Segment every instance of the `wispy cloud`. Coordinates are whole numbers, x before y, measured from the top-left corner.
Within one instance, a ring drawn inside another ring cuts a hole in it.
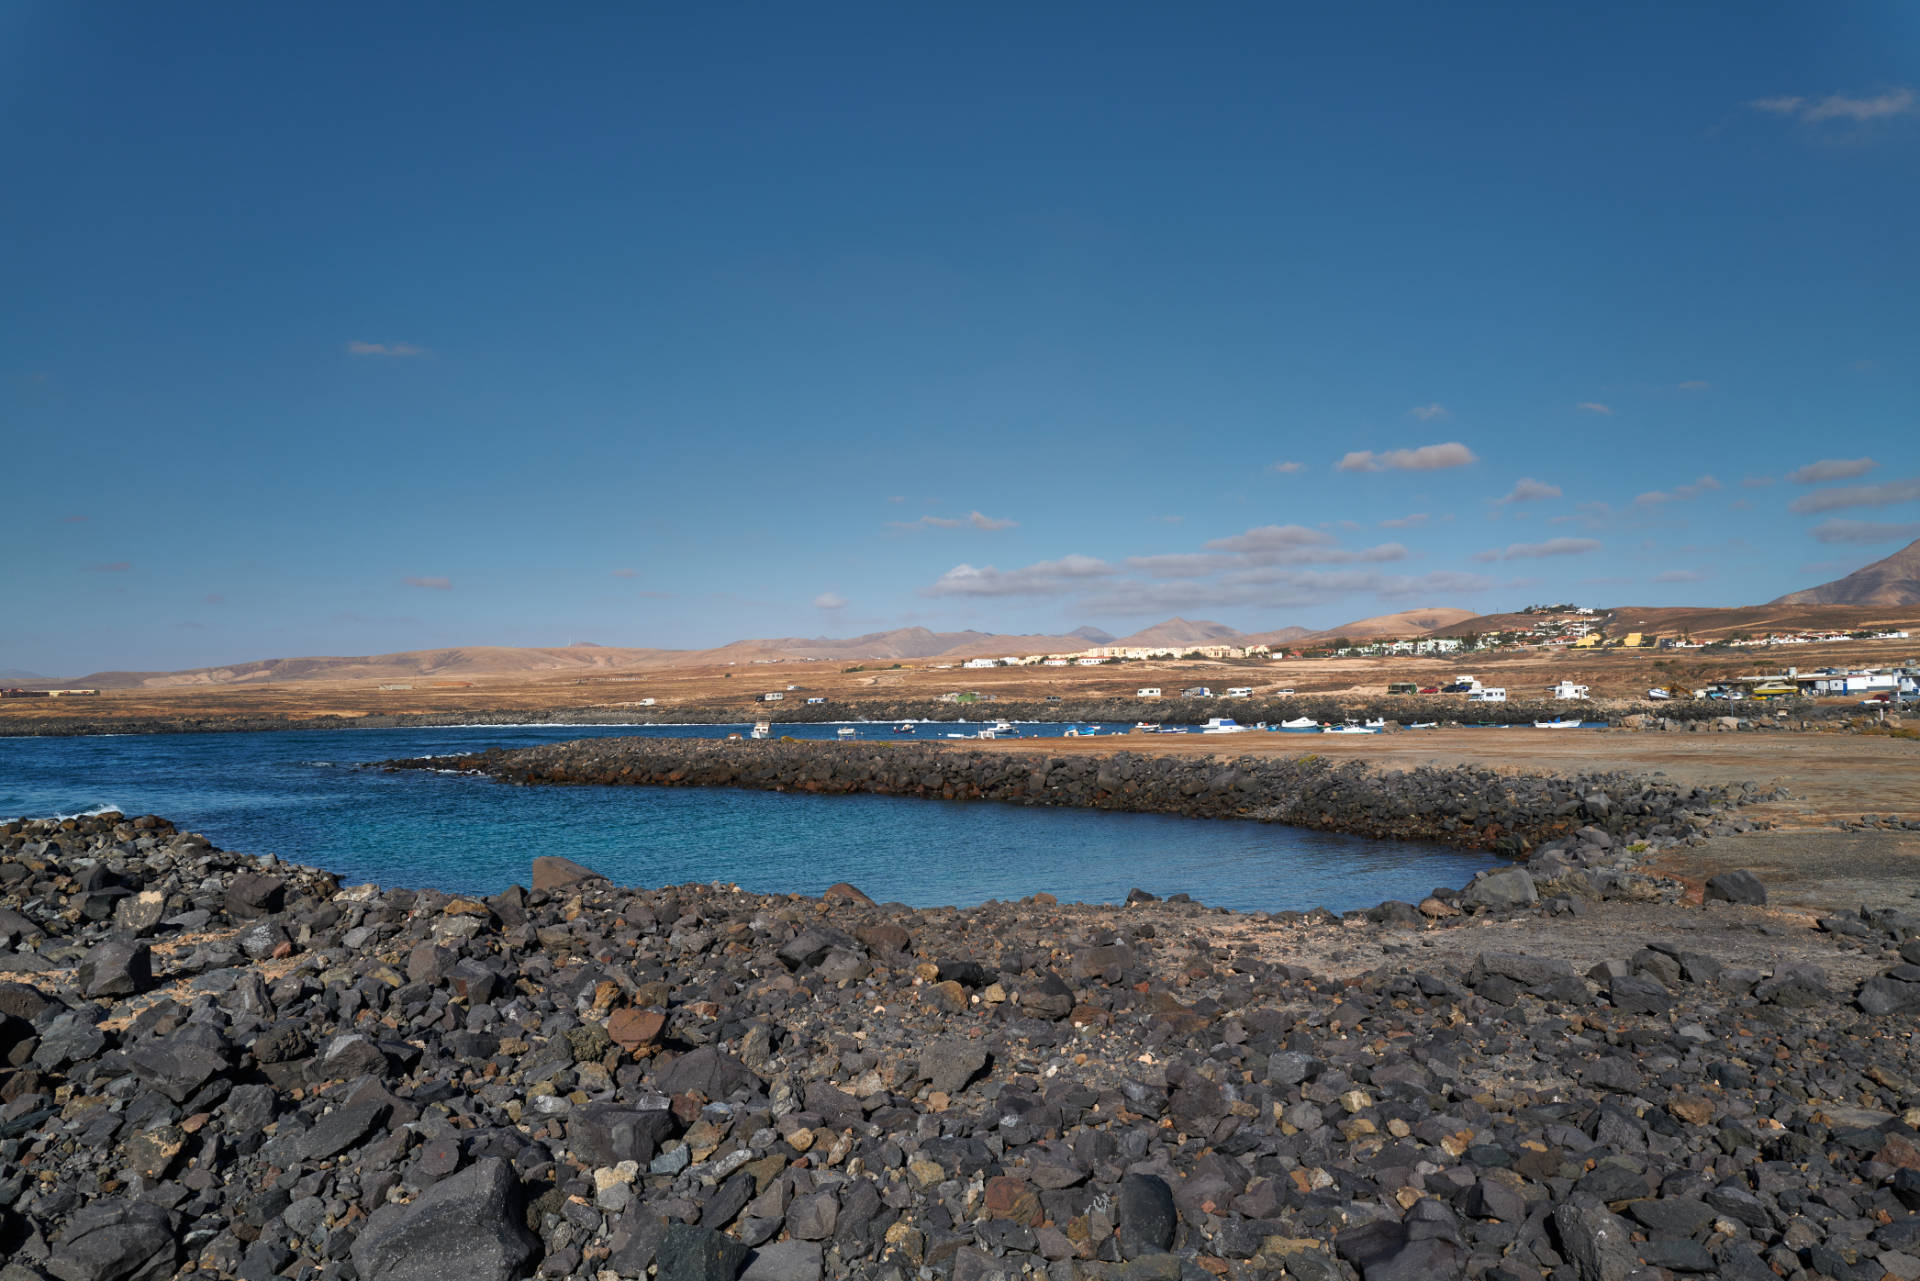
[[[1421,526],[1429,522],[1430,516],[1426,513],[1412,513],[1404,517],[1385,519],[1379,522],[1381,528],[1409,528]]]
[[[1271,473],[1285,475],[1300,473],[1306,469],[1306,464],[1296,461],[1287,460],[1273,462],[1268,469]]]
[[[953,518],[925,515],[913,521],[897,522],[888,522],[889,527],[901,530],[923,528],[969,528],[988,531],[997,531],[1016,527],[1018,522],[1010,519],[991,518],[974,509],[964,517]]]
[[[1337,470],[1345,472],[1377,472],[1386,470],[1431,471],[1468,465],[1478,461],[1477,456],[1461,442],[1448,442],[1409,449],[1395,450],[1377,453],[1373,451],[1353,451],[1346,454],[1336,465]]]
[[[921,594],[929,596],[978,596],[983,597],[1055,594],[1087,580],[1107,576],[1116,572],[1112,566],[1093,557],[1072,554],[1056,560],[1039,562],[1020,568],[1003,571],[993,566],[977,567],[962,563],[945,572],[932,584],[922,589]]]
[[[1814,124],[1831,121],[1860,123],[1913,113],[1919,100],[1912,88],[1897,87],[1868,96],[1860,97],[1837,93],[1818,98],[1793,95],[1781,95],[1753,100],[1747,103],[1750,108],[1766,113]]]
[[[1850,486],[1816,491],[1801,496],[1789,503],[1789,510],[1798,513],[1813,513],[1857,507],[1884,507],[1920,499],[1920,477],[1865,486]]]
[[[1449,410],[1443,405],[1436,402],[1414,407],[1408,411],[1409,415],[1421,421],[1430,421],[1451,416]]]
[[[849,603],[844,597],[834,592],[829,591],[822,593],[814,598],[812,604],[820,610],[833,611],[844,609]]]
[[[1711,388],[1711,383],[1706,380],[1686,380],[1677,384],[1678,389],[1684,391],[1703,391]]]
[[[1703,582],[1710,578],[1711,574],[1703,571],[1682,569],[1671,569],[1654,574],[1652,582],[1662,584]]]
[[[1299,549],[1328,545],[1334,542],[1333,536],[1322,531],[1296,524],[1263,526],[1247,530],[1242,533],[1209,541],[1204,546],[1213,551],[1250,555],[1270,555]]]
[[[1584,554],[1599,549],[1602,545],[1598,539],[1559,537],[1539,542],[1510,544],[1503,549],[1490,549],[1474,555],[1474,560],[1481,562],[1506,561]]]
[[[103,573],[121,573],[130,571],[132,567],[130,562],[125,561],[110,562],[93,564],[86,567],[88,572]]]
[[[1776,477],[1762,475],[1744,477],[1741,483],[1743,487],[1750,489],[1768,487],[1776,483]]]
[[[1827,520],[1814,527],[1811,533],[1815,539],[1824,543],[1871,543],[1897,541],[1909,541],[1920,537],[1920,522],[1877,522],[1835,518]]]
[[[1563,491],[1559,486],[1529,478],[1522,478],[1510,492],[1495,501],[1497,505],[1505,505],[1563,497]]]
[[[362,356],[401,357],[415,357],[427,354],[424,348],[408,343],[378,343],[359,341],[351,341],[346,344],[346,351],[351,354]]]
[[[1802,466],[1787,474],[1787,480],[1799,484],[1812,484],[1856,478],[1878,467],[1878,462],[1869,456],[1856,459],[1824,459]]]
[[[1590,401],[1588,402],[1580,402],[1576,405],[1576,409],[1610,417],[1614,412],[1611,407],[1603,403]]]
[[[1722,487],[1712,475],[1705,475],[1693,482],[1678,486],[1669,491],[1649,491],[1636,496],[1633,506],[1645,510],[1675,502],[1691,500],[1707,492],[1718,490]]]
[[[404,584],[414,588],[438,591],[447,591],[451,589],[452,585],[450,578],[443,576],[410,576],[403,580]]]

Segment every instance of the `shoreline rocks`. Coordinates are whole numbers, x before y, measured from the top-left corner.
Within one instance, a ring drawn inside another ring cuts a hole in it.
[[[583,739],[516,749],[383,762],[391,770],[466,771],[521,785],[719,786],[1092,808],[1202,818],[1249,819],[1380,838],[1423,840],[1517,856],[1540,850],[1571,850],[1574,861],[1637,842],[1655,846],[1705,838],[1733,806],[1762,795],[1751,785],[1696,790],[1621,772],[1570,777],[1509,774],[1469,767],[1379,771],[1362,761],[1315,757],[1169,758],[1125,749],[1106,756],[1036,756],[913,742],[840,743],[803,740],[668,739],[628,737]]]
[[[1281,1278],[1910,1277],[1920,1270],[1920,913],[1837,913],[1795,933],[1762,907],[1605,902],[1561,872],[1501,869],[1502,884],[1401,912],[1243,916],[1143,895],[1125,907],[1062,906],[1042,896],[959,911],[876,903],[850,885],[818,899],[705,884],[634,890],[573,865],[483,899],[408,888],[344,887],[322,870],[222,851],[160,818],[111,815],[0,824],[0,1276],[11,1281],[120,1281],[177,1274],[343,1281],[683,1278],[908,1281]],[[130,937],[112,903],[155,894],[146,983],[89,997],[80,967]],[[1557,912],[1576,901],[1644,923],[1590,970],[1552,952]],[[1733,938],[1755,938],[1770,963],[1750,969]],[[1363,942],[1382,960],[1331,969]]]

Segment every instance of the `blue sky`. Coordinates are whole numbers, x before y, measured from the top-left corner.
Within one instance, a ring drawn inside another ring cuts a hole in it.
[[[0,439],[9,483],[0,511],[0,665],[58,674],[455,644],[716,644],[745,635],[846,634],[908,624],[1007,631],[1126,630],[1178,612],[1255,630],[1439,604],[1494,610],[1546,598],[1606,603],[1755,603],[1853,569],[1920,536],[1920,218],[1920,7],[1381,5],[1348,15],[1259,6],[665,7],[75,5],[53,1],[0,8]]]

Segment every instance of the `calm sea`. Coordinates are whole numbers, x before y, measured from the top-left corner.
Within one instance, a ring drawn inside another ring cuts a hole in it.
[[[569,857],[631,886],[726,881],[756,891],[813,893],[844,879],[881,901],[962,906],[1046,891],[1065,901],[1118,902],[1134,887],[1249,911],[1365,907],[1391,897],[1415,902],[1438,885],[1461,885],[1494,858],[1420,843],[1376,841],[1265,824],[897,798],[634,787],[517,788],[478,778],[360,768],[379,759],[468,752],[600,735],[721,736],[741,728],[525,726],[0,740],[0,816],[68,815],[103,808],[162,815],[230,850],[269,854],[333,870],[345,880],[485,893],[528,879],[529,860],[544,853]],[[780,727],[797,738],[835,738],[835,725]],[[940,739],[960,727],[926,724],[915,736]],[[859,726],[863,739],[894,739],[888,726]],[[1024,735],[1058,734],[1065,726],[1021,726]]]

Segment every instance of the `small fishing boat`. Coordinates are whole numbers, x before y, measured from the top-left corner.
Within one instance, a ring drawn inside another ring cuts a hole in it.
[[[1234,718],[1226,717],[1213,717],[1208,720],[1199,732],[1203,734],[1233,734],[1247,732],[1247,727],[1238,724]]]
[[[915,732],[915,726],[913,722],[903,722],[894,726],[892,732],[898,734],[911,734]]]
[[[1409,728],[1414,730],[1431,729],[1437,728],[1438,722],[1417,722],[1409,725]]]
[[[1278,727],[1281,731],[1290,732],[1319,732],[1321,728],[1320,724],[1311,717],[1301,717],[1282,721]]]
[[[844,739],[850,739],[857,736],[857,729],[852,726],[845,726],[837,729],[837,737]]]
[[[1533,726],[1537,729],[1576,729],[1581,727],[1582,723],[1579,719],[1560,718],[1552,721],[1534,721]]]
[[[753,726],[750,732],[750,737],[754,739],[765,739],[769,737],[771,732],[770,722],[764,721],[758,721]]]
[[[1090,726],[1084,729],[1077,726],[1069,726],[1063,733],[1062,737],[1080,737],[1097,736],[1099,731],[1097,726]]]
[[[1384,729],[1386,723],[1384,718],[1375,718],[1371,719],[1366,719],[1363,723],[1365,727],[1377,729]]]
[[[1142,721],[1136,723],[1132,728],[1133,732],[1144,732],[1148,733],[1155,732],[1158,727],[1153,723]]]
[[[1350,734],[1371,735],[1381,732],[1376,728],[1369,728],[1364,726],[1351,724],[1344,724],[1339,726],[1327,726],[1322,732],[1329,734]]]

